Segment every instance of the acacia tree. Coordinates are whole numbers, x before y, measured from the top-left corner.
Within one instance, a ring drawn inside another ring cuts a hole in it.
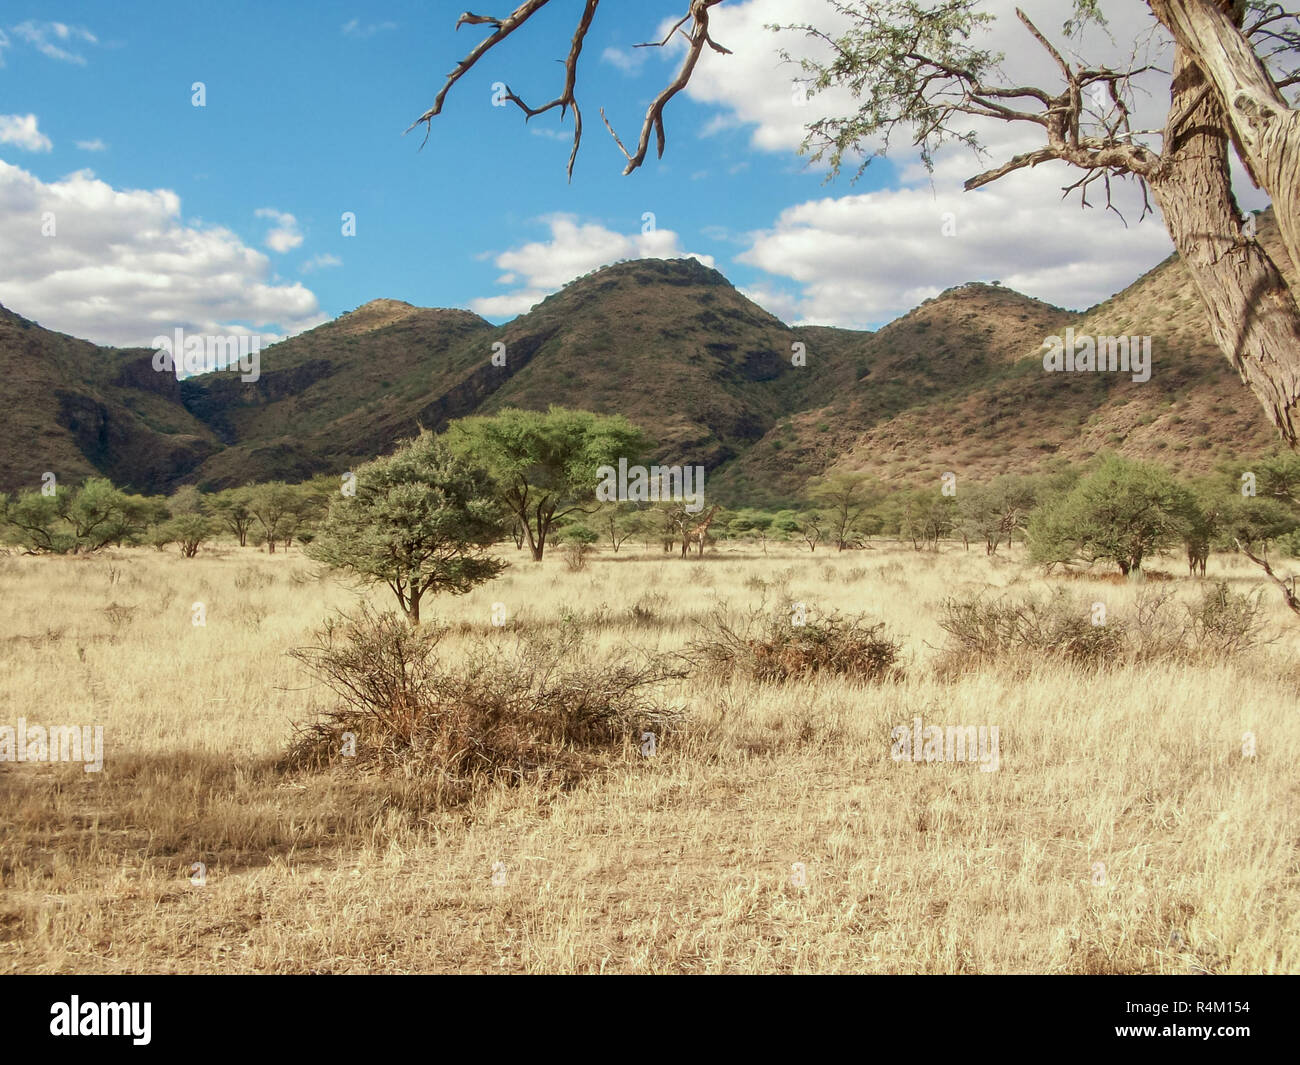
[[[1160,466],[1105,456],[1094,471],[1076,484],[1067,494],[1036,509],[1029,522],[1030,559],[1050,565],[1079,558],[1088,562],[1113,561],[1125,576],[1140,570],[1144,560],[1156,551],[1184,537],[1193,511],[1192,493]]]
[[[1004,539],[1010,548],[1016,531],[1024,528],[1035,501],[1034,485],[1029,479],[1012,475],[1001,475],[988,483],[966,486],[958,499],[957,506],[964,535],[972,535],[985,542],[987,555],[995,555]]]
[[[275,552],[277,543],[283,543],[286,548],[297,526],[302,497],[298,487],[279,481],[270,481],[249,488],[246,500],[247,510],[260,526],[266,540],[269,554]]]
[[[866,475],[840,472],[825,475],[810,486],[809,499],[822,508],[827,522],[827,536],[841,552],[849,548],[862,546],[862,537],[869,531],[866,527],[871,514],[871,508],[879,502],[881,494],[877,485]]]
[[[1001,56],[977,46],[980,32],[992,19],[975,0],[827,0],[844,29],[797,25],[773,28],[801,31],[829,46],[829,60],[801,59],[810,97],[832,88],[846,88],[860,106],[851,116],[823,117],[810,124],[803,149],[838,172],[842,163],[904,131],[928,166],[937,147],[949,141],[982,148],[970,118],[1037,127],[1043,144],[970,177],[965,188],[976,189],[1020,169],[1060,160],[1082,173],[1066,190],[1078,190],[1085,201],[1092,184],[1102,182],[1109,207],[1111,178],[1134,178],[1154,198],[1205,307],[1216,344],[1255,394],[1284,440],[1295,446],[1300,425],[1300,306],[1290,282],[1248,225],[1231,190],[1228,148],[1232,143],[1253,181],[1271,197],[1282,242],[1293,263],[1300,263],[1300,114],[1283,92],[1299,83],[1300,18],[1272,0],[1143,0],[1174,46],[1169,106],[1159,129],[1133,129],[1136,81],[1154,70],[1134,57],[1121,67],[1072,60],[1018,8],[1028,45],[1044,50],[1057,70],[1053,85],[1017,85],[1002,75]],[[627,149],[601,110],[606,126],[627,159],[625,175],[643,164],[653,134],[660,157],[665,147],[664,108],[689,82],[705,47],[728,54],[710,35],[710,13],[723,0],[689,0],[687,12],[662,40],[641,46],[665,46],[679,33],[687,43],[682,65],[647,110],[634,151]],[[456,24],[493,27],[448,76],[433,104],[412,125],[431,127],[453,86],[495,47],[547,6],[550,0],[524,0],[506,17],[462,14]],[[573,113],[574,137],[568,165],[570,178],[584,128],[576,94],[578,61],[601,0],[585,0],[565,61],[563,87],[551,101],[532,107],[507,86],[506,97],[529,119],[553,110]],[[1103,0],[1075,0],[1075,15],[1063,29],[1071,37],[1103,17]]]
[[[245,486],[224,490],[213,496],[209,505],[214,517],[226,527],[237,539],[240,547],[246,547],[249,532],[255,520],[250,505],[251,487]]]
[[[411,623],[419,625],[422,597],[431,592],[462,594],[499,573],[508,564],[487,553],[504,531],[494,489],[485,469],[454,454],[427,431],[385,456],[357,468],[354,495],[335,495],[323,525],[304,552],[311,558],[354,575],[367,582],[387,584]]]
[[[456,453],[484,463],[495,480],[502,500],[523,529],[535,562],[542,560],[549,533],[573,513],[589,513],[596,508],[597,469],[617,463],[620,457],[634,462],[645,446],[641,431],[620,415],[606,416],[553,406],[546,412],[506,409],[495,415],[469,417],[452,422],[445,435],[449,447]]]

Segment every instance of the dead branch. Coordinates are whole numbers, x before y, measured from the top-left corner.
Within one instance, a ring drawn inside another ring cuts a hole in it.
[[[1300,601],[1295,592],[1295,577],[1282,578],[1277,576],[1266,559],[1257,556],[1238,539],[1235,539],[1236,546],[1253,562],[1262,568],[1265,573],[1280,589],[1287,607],[1293,612],[1300,616]]]
[[[628,174],[644,162],[652,131],[655,135],[658,156],[662,157],[665,145],[663,113],[668,102],[688,84],[705,45],[721,54],[732,54],[709,35],[709,11],[724,0],[689,0],[689,11],[672,26],[662,41],[639,44],[635,47],[666,47],[679,31],[687,41],[686,55],[674,80],[658,94],[647,111],[635,153],[629,152],[617,135],[602,109],[602,118],[620,150],[628,161],[623,173]],[[495,30],[471,50],[447,77],[432,106],[407,128],[406,133],[420,124],[426,125],[425,144],[432,130],[432,119],[441,113],[447,96],[453,86],[493,48],[525,23],[551,0],[524,0],[508,17],[500,18],[464,12],[457,21],[456,30],[462,25],[489,25]],[[564,62],[565,72],[564,85],[559,95],[541,106],[531,107],[507,85],[504,98],[519,107],[527,120],[558,108],[562,116],[571,109],[574,117],[574,139],[566,171],[570,180],[582,138],[582,120],[576,97],[577,65],[587,33],[594,19],[600,0],[586,0]],[[682,28],[690,21],[689,31]]]

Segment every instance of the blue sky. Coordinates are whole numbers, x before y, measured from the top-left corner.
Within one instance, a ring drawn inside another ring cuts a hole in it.
[[[1169,252],[1159,219],[1129,228],[1057,203],[1066,172],[974,194],[959,193],[959,181],[978,167],[970,157],[949,160],[929,179],[906,157],[875,163],[856,185],[807,167],[794,150],[811,109],[799,109],[766,22],[814,14],[822,0],[732,0],[716,9],[715,36],[736,55],[705,54],[691,89],[669,105],[666,156],[623,178],[623,158],[600,122],[601,105],[625,141],[635,140],[645,108],[681,59],[678,49],[631,49],[680,13],[681,2],[605,3],[584,48],[578,89],[587,125],[572,184],[565,176],[571,126],[553,113],[525,123],[516,108],[491,106],[492,84],[502,80],[531,103],[555,96],[579,4],[557,0],[458,83],[422,151],[423,129],[401,133],[426,107],[457,60],[489,31],[480,26],[452,30],[461,2],[177,4],[125,2],[4,3],[0,29],[0,302],[49,326],[108,343],[139,342],[174,325],[293,332],[382,296],[422,305],[470,307],[505,321],[569,278],[608,260],[646,254],[697,254],[785,320],[875,326],[954,283],[991,278],[1064,305],[1085,306],[1120,288]],[[939,234],[946,209],[961,222],[955,241]],[[42,239],[39,218],[52,209],[59,231]],[[356,237],[340,233],[344,211],[356,212]],[[206,107],[193,107],[191,85],[205,84]],[[656,235],[642,236],[644,213],[654,214]]]

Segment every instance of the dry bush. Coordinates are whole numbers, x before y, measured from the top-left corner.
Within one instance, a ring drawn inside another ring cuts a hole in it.
[[[589,561],[592,550],[590,545],[580,542],[565,544],[563,548],[563,557],[567,569],[572,572],[579,572],[585,570]]]
[[[441,802],[464,802],[478,786],[491,781],[554,783],[567,787],[648,730],[660,736],[675,729],[679,713],[654,698],[653,687],[685,675],[681,668],[619,655],[596,663],[581,658],[581,631],[571,626],[545,641],[519,634],[477,639],[458,648],[453,661],[442,662],[437,649],[447,630],[434,625],[410,626],[400,615],[363,606],[358,614],[333,617],[316,633],[316,643],[290,652],[340,698],[319,722],[301,727],[285,761],[289,767],[314,768],[340,763],[433,776]],[[344,733],[355,736],[355,756],[344,755]]]
[[[1224,659],[1234,657],[1262,643],[1266,612],[1261,605],[1261,592],[1245,594],[1231,592],[1226,582],[1221,581],[1204,591],[1198,603],[1187,606],[1186,640],[1190,648],[1205,658]]]
[[[742,675],[761,681],[781,682],[829,673],[872,681],[902,676],[896,665],[902,646],[884,634],[884,623],[869,624],[865,615],[841,615],[838,611],[821,618],[809,617],[804,625],[795,625],[787,611],[770,611],[761,606],[734,622],[723,609],[717,609],[704,624],[704,634],[686,648],[684,655],[696,669],[720,676]]]
[[[1061,662],[1088,669],[1111,668],[1121,664],[1165,660],[1188,661],[1216,661],[1237,656],[1262,642],[1263,614],[1258,595],[1235,594],[1222,581],[1204,592],[1195,603],[1181,603],[1173,589],[1144,590],[1135,603],[1135,617],[1129,622],[1109,612],[1103,624],[1093,624],[1092,604],[1072,597],[1059,588],[1044,598],[1033,596],[986,598],[981,594],[966,600],[951,598],[944,602],[939,624],[950,637],[938,664],[942,675],[990,663],[1014,661],[1027,668],[1043,661]]]
[[[1117,659],[1124,651],[1126,630],[1123,621],[1108,618],[1105,624],[1093,625],[1090,608],[1058,591],[1042,599],[1034,596],[986,598],[981,594],[966,600],[951,598],[943,602],[939,624],[949,637],[940,671],[1016,657],[1025,662],[1041,659],[1065,661],[1078,666],[1095,667]]]

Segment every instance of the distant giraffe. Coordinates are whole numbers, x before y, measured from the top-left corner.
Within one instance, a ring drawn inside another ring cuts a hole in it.
[[[686,557],[691,543],[699,543],[699,555],[703,555],[707,531],[714,518],[719,506],[714,505],[700,523],[689,527],[683,524],[682,557]]]

